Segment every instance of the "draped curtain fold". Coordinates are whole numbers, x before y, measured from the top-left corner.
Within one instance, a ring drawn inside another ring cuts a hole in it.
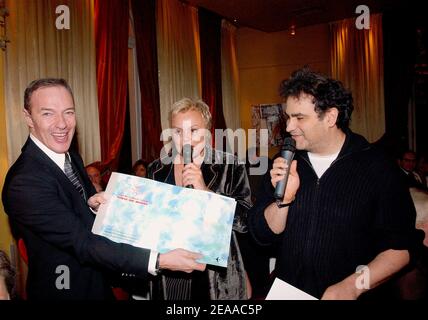
[[[200,72],[200,60],[199,39],[198,16],[197,9],[177,0],[158,0],[156,11],[158,60],[159,74],[159,84],[161,119],[162,129],[169,128],[168,118],[168,114],[172,104],[183,97],[196,98],[201,97]]]
[[[80,153],[85,163],[89,163],[100,159],[100,137],[99,133],[96,82],[94,27],[93,26],[94,12],[93,1],[51,0],[30,1],[26,0],[6,0],[6,6],[9,10],[9,15],[7,19],[7,34],[10,41],[4,55],[4,86],[5,108],[0,111],[0,123],[5,119],[6,127],[0,129],[0,151],[1,155],[0,168],[0,180],[4,176],[6,168],[16,160],[29,133],[28,128],[23,118],[23,102],[24,90],[31,81],[40,78],[53,77],[66,79],[73,91],[76,109],[77,125],[76,135]],[[16,267],[17,291],[21,297],[25,297],[26,264],[20,259],[15,247],[10,257]],[[61,17],[55,13],[56,8],[61,5],[66,5],[69,9],[70,29],[56,29],[56,19]],[[0,221],[0,248],[9,250],[12,241],[7,222]],[[4,210],[0,207],[0,216]],[[7,139],[7,144],[2,142]]]
[[[0,189],[3,189],[5,179],[9,166],[8,162],[7,141],[6,122],[5,103],[4,80],[4,64],[5,52],[0,49]],[[14,263],[15,261],[15,266],[20,264],[14,260],[12,247],[14,243],[14,241],[8,221],[8,217],[5,212],[1,200],[0,203],[0,250],[5,251]],[[20,281],[19,270],[18,269],[17,284],[17,292],[20,292],[23,287],[23,281]]]
[[[353,130],[364,135],[371,143],[377,140],[385,133],[384,86],[383,45],[382,26],[382,14],[370,15],[370,29],[358,30],[355,26],[355,19],[348,19],[336,22],[330,24],[331,40],[331,71],[332,77],[341,80],[347,88],[351,90],[354,98],[354,111],[352,116],[351,127]]]
[[[103,164],[108,164],[112,170],[116,170],[118,165],[119,157],[124,135],[127,101],[128,59],[128,34],[129,6],[128,1],[114,0],[95,0],[95,28],[97,79],[98,102],[101,144],[101,160]]]
[[[222,20],[221,39],[221,82],[223,111],[226,127],[235,130],[241,127],[240,120],[239,95],[239,72],[236,54],[236,27],[226,20]]]
[[[161,130],[161,123],[158,70],[156,28],[156,0],[148,0],[142,1],[136,0],[132,0],[132,7],[137,53],[137,60],[141,96],[142,134],[142,143],[141,158],[147,161],[151,161],[159,157],[160,152],[162,145],[160,138]]]
[[[226,127],[223,111],[222,82],[221,51],[221,17],[216,14],[202,8],[199,8],[199,25],[200,43],[201,59],[202,99],[209,105],[212,116],[212,129],[225,129]]]
[[[7,22],[7,30],[10,41],[7,47],[5,61],[5,84],[8,149],[9,163],[13,163],[20,154],[22,146],[28,135],[28,129],[22,116],[24,90],[31,81],[38,78],[49,77],[63,78],[67,80],[73,91],[76,105],[77,125],[77,135],[79,148],[85,164],[100,159],[100,137],[99,133],[96,82],[94,29],[93,24],[94,13],[93,1],[51,0],[34,1],[18,0],[7,0],[6,5],[10,12]],[[69,9],[70,29],[56,29],[56,19],[60,17],[55,12],[58,5],[66,5]]]

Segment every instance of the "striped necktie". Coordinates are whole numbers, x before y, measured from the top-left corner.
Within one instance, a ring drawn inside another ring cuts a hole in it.
[[[87,200],[86,194],[84,189],[77,174],[73,168],[71,162],[70,157],[68,153],[66,153],[65,156],[64,170],[65,174],[70,181],[73,185],[79,192],[85,201]]]

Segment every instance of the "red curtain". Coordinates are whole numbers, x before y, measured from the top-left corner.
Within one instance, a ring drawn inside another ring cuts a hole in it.
[[[156,0],[132,0],[132,6],[137,53],[137,60],[140,84],[141,100],[142,128],[142,145],[141,158],[150,162],[159,157],[161,149],[163,145],[160,140],[161,128],[159,91],[158,76],[157,45],[156,32]]]
[[[97,85],[99,116],[100,133],[101,143],[101,161],[113,170],[117,169],[119,155],[122,143],[124,133],[126,110],[128,67],[127,61],[129,8],[128,1],[116,0],[95,0],[95,28],[96,50],[97,76]]]
[[[221,67],[221,17],[209,11],[202,8],[198,8],[200,40],[201,60],[202,82],[202,99],[209,105],[213,120],[213,134],[215,129],[225,129],[226,127],[223,113],[222,96]]]

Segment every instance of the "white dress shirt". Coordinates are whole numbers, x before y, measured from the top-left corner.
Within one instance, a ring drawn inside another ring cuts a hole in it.
[[[31,139],[36,145],[38,147],[64,172],[65,157],[65,153],[57,153],[53,151],[50,149],[34,136],[35,135],[30,134]]]

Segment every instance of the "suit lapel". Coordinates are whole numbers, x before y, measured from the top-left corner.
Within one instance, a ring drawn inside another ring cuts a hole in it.
[[[48,157],[29,137],[22,149],[22,153],[30,158],[35,161],[47,170],[60,181],[60,185],[73,194],[78,195],[81,200],[84,201],[80,194],[64,173],[53,160]],[[85,190],[88,191],[86,184],[84,184]],[[75,159],[73,163],[76,163]],[[89,194],[87,191],[88,196],[89,198]]]

